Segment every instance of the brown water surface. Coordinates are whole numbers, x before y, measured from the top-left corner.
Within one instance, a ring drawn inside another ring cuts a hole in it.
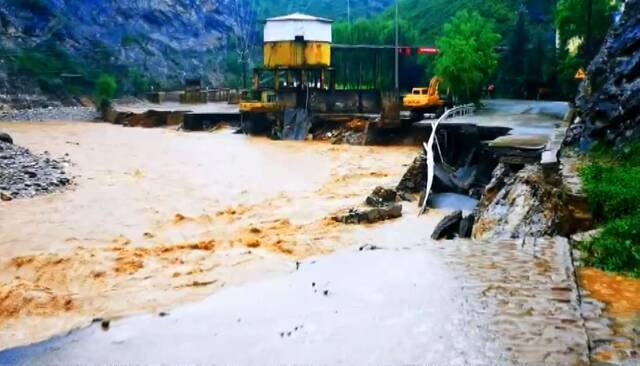
[[[72,163],[67,169],[75,177],[76,187],[65,192],[31,199],[16,200],[0,205],[0,332],[0,349],[36,341],[85,324],[95,318],[111,318],[139,312],[157,312],[184,302],[198,300],[222,287],[293,271],[297,260],[327,253],[342,247],[389,236],[361,226],[339,225],[326,218],[336,211],[359,204],[378,185],[394,186],[414,157],[417,147],[382,147],[338,146],[316,142],[279,142],[233,134],[228,129],[211,133],[183,133],[172,130],[128,128],[108,124],[51,122],[47,123],[0,123],[0,129],[11,134],[16,143],[39,153],[49,151],[54,158],[68,153]],[[424,236],[424,230],[441,216],[437,213],[419,219],[427,224],[416,225],[415,205],[405,205],[405,217],[385,225],[402,226],[404,235]]]
[[[604,304],[604,316],[611,320],[607,327],[610,331],[610,336],[596,335],[605,340],[600,347],[594,350],[593,359],[598,361],[619,362],[623,360],[632,359],[637,361],[640,357],[640,280],[610,273],[594,268],[582,268],[579,272],[580,284],[587,292],[588,296]]]

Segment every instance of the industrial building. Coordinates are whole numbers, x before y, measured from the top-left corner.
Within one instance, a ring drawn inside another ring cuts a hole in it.
[[[264,28],[263,67],[254,69],[252,89],[243,95],[240,105],[243,128],[247,133],[260,133],[272,131],[272,135],[282,135],[286,138],[303,138],[316,120],[362,118],[374,121],[381,121],[385,104],[381,92],[377,90],[336,90],[335,72],[331,64],[332,32],[332,20],[298,13],[266,19]],[[400,119],[396,115],[395,122]]]

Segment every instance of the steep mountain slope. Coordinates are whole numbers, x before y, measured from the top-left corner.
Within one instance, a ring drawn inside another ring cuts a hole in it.
[[[350,15],[352,20],[371,17],[382,12],[395,2],[392,0],[294,0],[255,0],[259,17],[263,18],[295,12],[302,12],[318,16],[327,17],[336,20],[347,20],[348,10],[350,8]]]
[[[611,28],[602,47],[591,63],[587,71],[587,79],[580,85],[580,92],[576,100],[576,106],[582,121],[571,129],[578,132],[573,136],[574,140],[582,139],[584,148],[591,139],[598,139],[614,146],[620,146],[625,143],[636,141],[640,136],[640,0],[627,0],[620,21]]]
[[[178,82],[189,76],[203,76],[213,82],[221,80],[221,73],[218,67],[222,56],[219,52],[232,31],[230,18],[226,11],[225,0],[102,0],[90,1],[68,0],[0,0],[0,93],[7,93],[22,89],[31,90],[35,84],[46,91],[56,91],[61,87],[67,89],[82,88],[94,81],[97,73],[104,72],[120,75],[129,75],[132,80],[146,78],[167,85]]]
[[[149,86],[166,87],[180,86],[186,78],[199,77],[217,86],[230,79],[223,76],[237,73],[239,63],[233,47],[234,34],[247,29],[237,21],[238,7],[253,6],[256,14],[254,28],[258,33],[261,28],[259,20],[296,11],[337,19],[347,19],[347,3],[350,7],[352,20],[382,12],[393,0],[346,0],[337,2],[330,0],[108,0],[0,0],[0,103],[3,95],[44,93],[65,96],[90,93],[97,78],[103,73],[115,75],[120,92],[128,93],[147,90]]]
[[[422,42],[433,44],[436,38],[441,34],[444,24],[448,22],[458,11],[463,10],[478,11],[482,16],[493,20],[496,24],[496,29],[499,33],[504,34],[506,30],[512,27],[515,20],[516,13],[520,0],[404,0],[400,0],[399,7],[400,17],[412,24],[413,28],[419,31],[419,38]],[[392,19],[394,15],[394,9],[390,8],[381,16],[385,19]]]

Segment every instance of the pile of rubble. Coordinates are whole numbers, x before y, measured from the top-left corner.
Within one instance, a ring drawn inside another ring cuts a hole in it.
[[[30,109],[18,109],[6,111],[0,111],[0,120],[9,121],[25,121],[38,122],[51,120],[60,121],[93,121],[99,118],[100,114],[93,107],[55,107],[49,106],[49,107]]]
[[[71,178],[65,173],[65,167],[69,162],[65,159],[54,159],[50,157],[48,152],[38,155],[31,153],[28,149],[14,145],[6,138],[7,134],[1,134],[3,138],[0,141],[0,200],[9,201],[15,198],[25,198],[60,191],[72,183]]]
[[[367,129],[368,122],[361,119],[354,119],[344,123],[326,123],[312,132],[314,140],[329,141],[333,144],[366,145],[367,139],[368,127]]]

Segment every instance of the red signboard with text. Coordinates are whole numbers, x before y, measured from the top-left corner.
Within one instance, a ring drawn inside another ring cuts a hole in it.
[[[431,47],[420,47],[422,48],[418,48],[417,53],[419,54],[423,54],[434,55],[438,53],[439,52],[437,48]]]

